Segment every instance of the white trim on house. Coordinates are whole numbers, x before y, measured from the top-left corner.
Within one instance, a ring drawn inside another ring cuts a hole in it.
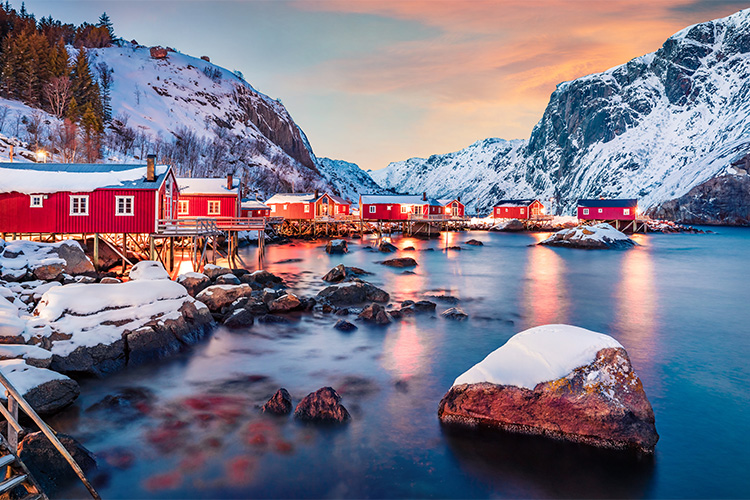
[[[69,200],[69,216],[89,216],[89,195],[70,195]]]
[[[115,216],[134,216],[134,196],[115,196]]]

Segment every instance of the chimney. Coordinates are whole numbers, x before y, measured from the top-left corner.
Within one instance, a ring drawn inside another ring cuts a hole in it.
[[[154,182],[156,180],[155,171],[155,160],[156,156],[150,153],[147,157],[147,166],[146,181],[150,182]]]
[[[461,201],[461,197],[459,196],[457,198],[457,200],[460,204]]]
[[[319,191],[317,188],[314,192],[314,198],[316,201],[319,197]]]
[[[427,199],[426,192],[423,192],[423,196],[422,197],[423,201],[427,201]]]
[[[233,186],[233,174],[229,173],[227,175],[227,190],[232,190]]]

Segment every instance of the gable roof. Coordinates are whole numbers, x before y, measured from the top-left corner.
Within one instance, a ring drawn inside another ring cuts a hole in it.
[[[459,204],[463,205],[463,203],[456,198],[444,198],[442,199],[437,199],[438,203],[439,203],[444,206],[445,206],[454,202],[454,201],[459,203]]]
[[[630,208],[637,207],[638,201],[637,199],[579,199],[577,205],[580,207],[599,207],[603,208],[607,207],[612,208],[623,207]]]
[[[264,203],[267,205],[272,204],[301,203],[305,203],[314,202],[316,199],[315,194],[311,193],[279,193],[274,195]]]
[[[527,207],[538,199],[510,199],[508,200],[500,200],[494,204],[495,207]]]
[[[233,179],[232,190],[226,188],[227,178],[177,178],[177,182],[180,190],[180,194],[202,194],[225,195],[237,195],[239,191],[239,179]]]
[[[360,200],[362,204],[396,204],[419,205],[423,205],[428,204],[434,206],[442,206],[438,201],[432,198],[429,198],[425,201],[422,196],[418,195],[360,195]]]
[[[333,201],[338,204],[341,204],[350,205],[350,202],[336,195],[329,193],[325,193],[316,200],[316,202],[326,196],[330,198]]]
[[[69,164],[47,163],[4,163],[0,168],[0,192],[16,192],[27,194],[65,192],[89,192],[99,189],[159,189],[171,167],[165,165],[155,165],[155,182],[146,181],[146,164]]]
[[[257,200],[251,199],[246,199],[242,201],[241,206],[242,209],[251,210],[270,210],[270,207],[263,203]]]

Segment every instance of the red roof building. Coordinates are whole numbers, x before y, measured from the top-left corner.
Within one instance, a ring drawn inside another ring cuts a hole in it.
[[[578,218],[582,220],[635,220],[637,213],[637,199],[582,199],[578,200],[577,213]]]
[[[444,212],[446,216],[453,218],[463,218],[465,215],[465,208],[464,204],[460,202],[460,197],[453,199],[440,199],[436,200],[444,207]]]
[[[319,197],[315,202],[315,211],[316,217],[329,217],[331,218],[344,217],[350,214],[351,203],[343,198],[327,193]]]
[[[371,221],[392,221],[421,220],[441,218],[445,219],[445,208],[436,199],[428,199],[423,193],[423,196],[413,195],[360,195],[359,207],[361,219]]]
[[[171,167],[155,165],[153,157],[149,157],[147,164],[64,164],[42,163],[6,163],[0,169],[0,233],[46,233],[67,234],[90,233],[136,233],[149,234],[156,231],[158,220],[172,218],[176,213],[178,194],[176,179]]]
[[[177,218],[236,218],[240,216],[240,195],[239,182],[230,174],[225,178],[176,178],[180,189]]]
[[[493,210],[493,218],[524,219],[536,218],[544,214],[544,206],[538,199],[517,199],[515,200],[501,200],[494,205]]]
[[[333,217],[350,214],[350,203],[342,198],[331,194],[326,193],[321,196],[317,193],[286,193],[276,194],[266,201],[264,204],[270,207],[270,216],[294,220],[310,220],[321,217]]]
[[[241,217],[270,217],[271,208],[265,204],[257,200],[249,199],[244,199],[241,204]]]

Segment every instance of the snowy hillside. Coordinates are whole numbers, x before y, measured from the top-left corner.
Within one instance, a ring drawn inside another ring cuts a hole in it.
[[[318,158],[320,170],[329,184],[333,186],[342,196],[356,203],[360,194],[384,194],[391,191],[382,188],[373,180],[368,172],[363,171],[358,165],[349,162],[321,157],[322,158]]]
[[[393,163],[372,175],[382,186],[405,192],[427,191],[430,196],[461,195],[470,208],[484,213],[499,198],[538,197],[548,203],[550,198],[557,198],[553,210],[569,213],[578,198],[605,197],[637,197],[641,208],[646,209],[684,195],[694,187],[728,171],[729,166],[750,151],[750,8],[725,18],[689,27],[669,38],[659,50],[612,69],[558,85],[541,120],[535,127],[528,141],[505,141],[493,139],[478,142],[459,152]]]

